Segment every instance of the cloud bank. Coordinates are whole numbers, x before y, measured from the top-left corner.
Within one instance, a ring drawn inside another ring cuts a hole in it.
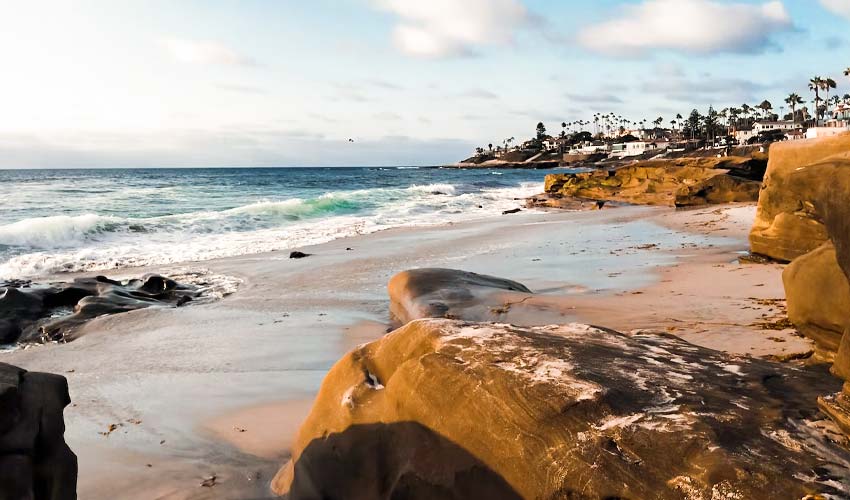
[[[834,13],[844,17],[850,20],[850,0],[820,0],[821,5],[830,11]]]
[[[585,28],[578,35],[578,42],[586,48],[597,53],[616,56],[638,56],[655,51],[671,51],[689,54],[707,55],[721,53],[745,53],[760,52],[773,45],[771,37],[776,34],[793,28],[793,22],[781,1],[771,1],[759,4],[725,3],[709,0],[646,0],[638,5],[625,6],[621,17]],[[834,2],[846,4],[848,0],[822,0],[822,2]]]
[[[240,54],[234,50],[216,41],[182,39],[178,38],[165,38],[159,41],[163,47],[175,61],[188,64],[209,65],[254,66],[258,63],[254,60]]]
[[[393,31],[394,43],[401,52],[415,57],[435,58],[475,54],[477,47],[494,45],[501,46],[512,44],[514,37],[514,31],[530,21],[529,13],[519,0],[373,0],[373,6],[398,16],[399,20]]]

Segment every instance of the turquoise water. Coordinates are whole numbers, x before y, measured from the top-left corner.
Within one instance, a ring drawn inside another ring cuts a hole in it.
[[[397,168],[211,169],[0,170],[0,278],[29,278],[50,273],[99,270],[132,266],[177,263],[274,250],[285,250],[394,227],[439,224],[499,215],[504,210],[523,206],[522,198],[542,191],[545,170],[471,170],[401,167]]]

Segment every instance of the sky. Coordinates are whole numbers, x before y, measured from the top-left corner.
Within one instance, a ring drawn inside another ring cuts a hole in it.
[[[777,110],[791,91],[813,100],[806,83],[815,75],[836,79],[839,94],[850,93],[850,80],[841,74],[850,64],[850,0],[72,0],[0,0],[0,168],[439,165],[464,159],[476,147],[532,136],[538,120],[557,133],[562,121],[590,120],[595,112],[614,112],[634,120],[664,118],[666,124],[678,113],[771,101]]]

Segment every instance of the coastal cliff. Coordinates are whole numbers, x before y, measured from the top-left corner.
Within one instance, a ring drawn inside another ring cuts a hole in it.
[[[635,204],[674,206],[688,206],[734,202],[757,201],[761,177],[763,171],[762,160],[740,157],[723,157],[719,158],[684,158],[672,160],[651,160],[608,169],[582,173],[550,174],[546,176],[545,193],[549,196],[558,198],[614,201]]]

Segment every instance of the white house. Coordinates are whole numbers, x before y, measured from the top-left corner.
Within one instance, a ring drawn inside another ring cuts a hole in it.
[[[826,137],[830,137],[844,133],[850,132],[850,124],[847,122],[829,121],[826,126],[816,127],[810,127],[806,132],[806,138],[810,139]],[[835,124],[831,126],[830,124]]]
[[[756,135],[765,132],[773,130],[784,130],[782,131],[793,130],[799,126],[793,121],[757,121],[754,125],[753,130]]]
[[[746,144],[749,140],[757,135],[757,132],[753,129],[743,129],[739,130],[736,130],[734,134],[737,141],[741,144]]]
[[[611,148],[611,156],[620,158],[625,157],[638,156],[647,152],[657,149],[657,147],[654,143],[643,141],[637,141],[625,143],[613,144]]]

